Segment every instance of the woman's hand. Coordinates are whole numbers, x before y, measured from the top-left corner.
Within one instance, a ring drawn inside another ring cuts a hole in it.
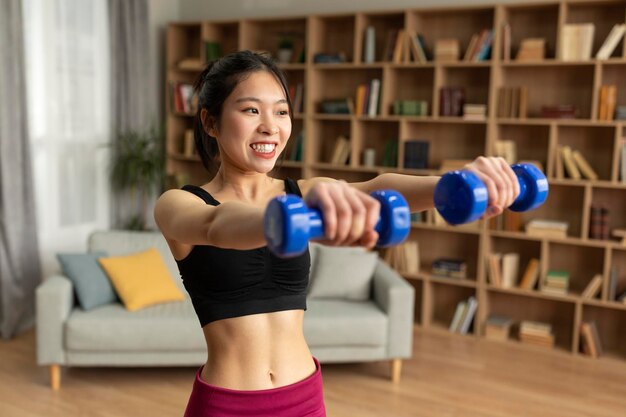
[[[500,214],[513,203],[520,193],[519,182],[514,172],[504,158],[500,157],[488,157],[480,156],[464,168],[473,172],[484,182],[487,187],[488,193],[488,207],[485,213],[485,218],[489,218]]]
[[[326,238],[322,243],[333,246],[346,246],[357,245],[373,249],[378,239],[378,234],[374,228],[379,219],[380,209],[380,203],[369,195],[350,186],[344,180],[335,182],[319,182],[312,186],[303,199],[308,206],[318,208],[322,213]]]

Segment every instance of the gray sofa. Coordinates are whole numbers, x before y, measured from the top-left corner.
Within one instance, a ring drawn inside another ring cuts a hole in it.
[[[132,312],[127,311],[119,302],[86,311],[77,306],[71,280],[61,275],[56,275],[47,278],[36,290],[37,324],[37,359],[39,365],[49,366],[51,387],[59,388],[61,366],[198,366],[206,361],[206,346],[200,326],[188,296],[185,301],[160,304]],[[355,301],[333,298],[308,298],[304,324],[305,336],[313,354],[323,363],[390,360],[392,381],[400,380],[401,359],[411,356],[414,309],[414,290],[407,282],[381,260],[377,259],[373,275],[369,300]],[[124,255],[154,247],[159,250],[178,285],[183,288],[176,264],[161,233],[151,232],[105,231],[92,233],[88,243],[89,252],[104,251],[111,256]],[[313,263],[318,245],[310,244]]]

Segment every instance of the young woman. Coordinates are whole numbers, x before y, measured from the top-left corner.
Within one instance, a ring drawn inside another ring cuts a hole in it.
[[[284,76],[269,57],[243,50],[211,63],[203,72],[196,86],[199,96],[195,143],[206,170],[216,173],[207,184],[166,191],[156,204],[155,218],[175,258],[201,324],[208,348],[208,358],[197,374],[185,415],[190,417],[271,416],[325,417],[320,367],[308,348],[303,333],[303,319],[310,261],[309,253],[290,259],[277,258],[268,251],[263,233],[263,215],[271,198],[288,193],[302,195],[308,206],[316,206],[323,212],[326,245],[359,245],[372,249],[378,237],[374,229],[381,207],[368,193],[380,189],[396,189],[405,196],[413,213],[433,208],[433,191],[439,177],[420,177],[396,174],[383,174],[369,181],[351,184],[329,178],[293,179],[278,180],[268,176],[291,135],[291,104]],[[519,192],[515,175],[503,159],[480,157],[467,166],[485,182],[489,190],[490,204],[488,216],[496,215],[513,202]]]

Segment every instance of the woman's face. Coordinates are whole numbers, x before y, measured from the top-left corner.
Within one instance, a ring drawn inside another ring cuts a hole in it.
[[[271,73],[264,71],[258,71],[252,73],[240,82],[223,104],[222,116],[217,128],[211,128],[209,134],[216,138],[219,144],[221,164],[227,163],[239,168],[244,171],[254,171],[264,173],[270,172],[273,168],[278,157],[285,147],[291,133],[291,123],[288,104],[283,89],[280,84]]]

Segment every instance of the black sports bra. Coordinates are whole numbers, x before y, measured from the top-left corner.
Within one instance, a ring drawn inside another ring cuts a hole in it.
[[[201,326],[217,320],[255,314],[297,309],[306,310],[306,295],[308,284],[310,265],[310,256],[308,251],[297,257],[286,259],[279,258],[273,255],[266,246],[250,250],[225,249],[207,245],[196,245],[187,257],[177,262],[184,285],[190,296]],[[208,204],[218,206],[220,203],[201,187],[186,184],[182,189],[200,197]],[[287,178],[285,182],[285,191],[290,194],[302,195],[295,180]]]

